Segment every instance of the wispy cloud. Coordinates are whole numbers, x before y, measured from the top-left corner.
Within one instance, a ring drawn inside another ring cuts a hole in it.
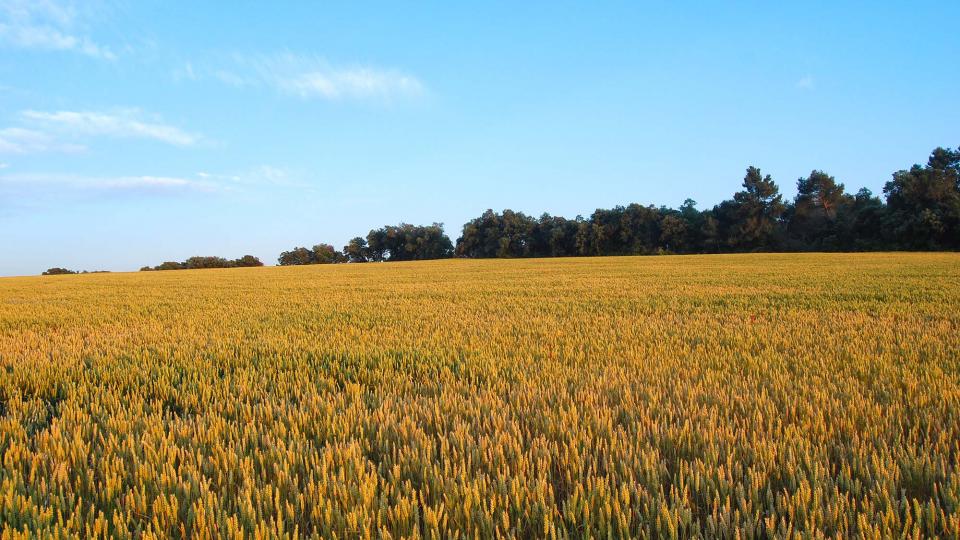
[[[16,188],[20,190],[31,190],[48,193],[59,190],[94,193],[99,192],[131,192],[160,193],[193,192],[218,193],[241,192],[263,187],[271,188],[282,187],[303,187],[307,185],[297,180],[298,176],[283,168],[264,165],[237,173],[227,174],[201,171],[191,175],[86,175],[55,173],[0,173],[0,188]],[[5,164],[0,164],[0,169],[5,168]]]
[[[205,181],[220,182],[239,182],[241,179],[241,177],[237,175],[229,175],[213,173],[203,172],[197,172],[196,177],[201,179]]]
[[[229,86],[237,88],[257,84],[257,79],[245,78],[230,71],[220,69],[213,72],[212,75],[218,81]]]
[[[85,191],[139,191],[158,192],[199,191],[206,192],[217,191],[217,185],[206,181],[180,177],[144,175],[132,176],[89,176],[69,174],[24,173],[0,175],[0,185],[13,186],[24,188],[36,187],[46,190],[54,187]]]
[[[0,129],[0,154],[26,154],[46,152],[59,152],[72,153],[81,152],[86,149],[83,145],[58,141],[56,138],[47,133],[35,130],[15,127]]]
[[[203,171],[195,173],[197,178],[217,184],[226,190],[266,187],[277,187],[298,188],[310,186],[303,179],[303,175],[285,168],[268,165],[259,166],[228,174]]]
[[[130,177],[111,178],[100,180],[99,187],[110,189],[153,188],[163,189],[170,188],[183,188],[196,189],[204,191],[209,191],[214,188],[206,184],[183,178],[173,177],[151,176],[134,176]]]
[[[300,176],[287,169],[268,165],[263,165],[241,174],[240,178],[247,182],[263,185],[286,186],[299,186],[304,184],[297,178]]]
[[[174,78],[191,80],[212,79],[232,87],[264,87],[271,88],[283,94],[303,99],[388,101],[414,98],[424,94],[427,88],[418,78],[398,69],[362,65],[350,66],[335,66],[316,56],[285,53],[276,55],[233,56],[227,65],[209,69],[199,69],[190,62],[174,73]]]
[[[47,112],[30,110],[24,111],[20,114],[26,121],[35,123],[55,132],[71,136],[107,136],[121,138],[135,138],[150,139],[178,146],[192,146],[201,141],[201,137],[164,123],[156,119],[145,119],[143,113],[136,109],[123,109],[113,112],[75,111],[65,111]]]
[[[181,66],[172,70],[172,76],[175,81],[187,80],[192,81],[198,80],[198,75],[194,69],[192,62],[186,62]]]
[[[96,43],[88,37],[78,32],[79,20],[79,11],[74,2],[57,2],[53,0],[0,0],[0,43],[19,48],[47,50],[72,51],[92,57],[112,60],[117,57],[109,48]]]
[[[815,82],[813,76],[809,75],[805,75],[798,80],[796,84],[797,88],[805,90],[810,90],[814,88]]]

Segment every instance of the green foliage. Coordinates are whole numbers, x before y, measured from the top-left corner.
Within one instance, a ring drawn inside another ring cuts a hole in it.
[[[313,246],[312,251],[312,259],[318,264],[329,264],[346,262],[346,257],[339,251],[329,244],[318,244]]]
[[[365,250],[361,245],[357,244],[357,249],[352,250],[355,254],[365,255],[367,260],[374,261],[399,261],[422,260],[448,258],[453,255],[453,245],[449,237],[444,233],[442,223],[437,223],[427,226],[418,226],[402,223],[396,226],[385,226],[379,229],[372,230],[367,234]]]
[[[772,251],[960,250],[960,150],[936,148],[925,165],[896,172],[884,188],[886,204],[865,188],[852,196],[830,175],[817,169],[797,181],[797,196],[786,204],[774,179],[752,166],[747,169],[740,192],[710,209],[697,210],[695,201],[688,199],[678,209],[632,204],[594,211],[588,219],[543,215],[539,219],[508,209],[498,213],[490,209],[464,225],[455,247],[439,222],[424,227],[403,223],[372,230],[364,237],[355,237],[340,251],[325,243],[310,248],[300,247],[281,253],[277,260],[281,266],[378,261],[404,261],[448,258],[454,255],[469,258],[502,258]],[[234,261],[216,257],[192,257],[184,262],[166,262],[149,270],[262,266],[260,260],[248,255]],[[61,272],[65,269],[49,269],[47,273]]]
[[[289,251],[282,252],[278,258],[278,264],[283,266],[316,264],[314,252],[304,247],[296,247]]]
[[[531,255],[531,249],[535,245],[534,232],[538,224],[536,220],[520,212],[514,212],[508,209],[499,214],[489,209],[481,216],[464,225],[462,235],[458,242],[456,253],[461,256],[475,258],[498,257],[523,257]]]
[[[245,255],[237,260],[231,260],[215,256],[195,256],[188,258],[185,262],[167,261],[153,267],[145,266],[139,270],[143,271],[185,270],[194,269],[227,268],[242,267],[250,267],[263,266],[263,264],[258,258],[251,255]]]
[[[59,267],[54,267],[42,272],[42,275],[63,275],[78,274],[101,273],[108,273],[108,271],[99,270],[91,271],[84,270],[79,272]]]
[[[735,194],[731,210],[735,221],[730,226],[727,244],[735,251],[759,251],[767,249],[774,245],[780,218],[786,209],[776,184],[769,175],[763,176],[758,168],[751,166],[747,170],[743,183],[743,190]]]
[[[76,274],[76,271],[69,270],[65,268],[57,267],[53,267],[43,272],[42,275],[57,275]]]
[[[355,237],[342,249],[349,262],[366,262],[370,260],[371,256],[366,239],[362,237]]]
[[[236,267],[255,267],[264,266],[263,262],[258,258],[254,256],[250,255],[245,255],[235,261],[234,262]]]
[[[330,264],[347,262],[346,256],[329,244],[322,243],[314,245],[312,249],[308,249],[303,247],[297,247],[292,250],[281,253],[278,259],[279,265],[283,266],[300,265],[323,264]]]
[[[898,171],[884,187],[888,210],[885,221],[886,228],[895,243],[904,249],[923,249],[928,250],[960,248],[960,171],[960,148],[953,150],[938,148],[931,155],[926,166],[914,165],[911,169]]]
[[[808,250],[820,251],[844,249],[850,236],[849,223],[850,206],[854,203],[854,198],[844,192],[844,185],[836,183],[835,179],[824,172],[815,170],[806,178],[800,178],[797,182],[797,193],[793,205],[788,208],[785,218],[789,238],[787,248],[795,251]]]
[[[236,266],[235,261],[230,261],[222,257],[210,256],[195,256],[187,259],[182,265],[184,269],[226,268]]]
[[[448,258],[453,254],[453,245],[449,237],[444,234],[442,224],[437,223],[427,226],[418,226],[402,223],[396,226],[387,226],[370,231],[366,238],[355,237],[340,251],[328,244],[316,244],[311,251],[301,247],[280,254],[278,261],[281,266],[317,264],[420,260]]]
[[[500,213],[489,210],[465,224],[455,250],[458,256],[473,258],[502,257],[533,257],[770,251],[848,251],[916,249],[949,250],[960,249],[960,150],[937,148],[925,166],[897,172],[884,189],[886,204],[864,188],[855,195],[846,194],[844,185],[823,171],[815,170],[797,182],[797,194],[793,202],[785,203],[774,180],[754,166],[747,169],[742,190],[708,210],[698,211],[694,201],[688,198],[679,209],[632,204],[597,210],[586,220],[544,215],[538,220],[508,209]]]

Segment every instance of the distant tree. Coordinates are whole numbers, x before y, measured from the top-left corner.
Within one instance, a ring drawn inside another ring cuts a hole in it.
[[[347,262],[346,257],[339,251],[335,249],[332,245],[326,244],[318,244],[312,247],[312,261],[316,264],[330,264]]]
[[[511,210],[504,210],[499,220],[500,228],[496,244],[497,257],[523,257],[530,256],[533,240],[533,233],[537,225],[535,220],[521,212],[515,212]]]
[[[327,264],[348,262],[346,256],[341,252],[328,243],[315,244],[311,249],[301,247],[297,247],[290,251],[286,251],[280,254],[278,261],[279,265],[283,266],[294,265]]]
[[[216,256],[194,256],[189,258],[183,262],[167,261],[153,267],[147,266],[141,267],[139,271],[160,271],[175,270],[198,269],[263,266],[263,263],[257,258],[251,255],[246,255],[238,259],[232,260]]]
[[[960,249],[960,147],[956,150],[937,148],[932,153],[926,166],[914,165],[911,169],[899,171],[893,174],[893,179],[886,183],[883,190],[887,198],[886,229],[890,238],[902,249]]]
[[[309,249],[302,247],[295,247],[293,250],[282,252],[278,259],[278,264],[282,266],[295,265],[306,265],[314,263],[314,253]]]
[[[620,255],[629,253],[620,229],[622,218],[626,208],[622,206],[617,206],[611,209],[596,209],[589,217],[590,227],[578,230],[578,251],[584,255]]]
[[[77,272],[64,268],[58,267],[54,267],[42,272],[42,275],[58,275],[77,274]]]
[[[468,257],[521,257],[530,256],[533,250],[534,234],[538,222],[525,214],[507,209],[499,214],[489,209],[479,217],[464,225],[461,236],[458,240],[456,251],[458,255]]]
[[[853,198],[844,192],[844,184],[835,182],[835,178],[819,170],[813,170],[807,178],[800,178],[797,182],[797,193],[793,205],[789,207],[785,215],[788,223],[789,242],[788,247],[795,250],[833,250],[843,247],[841,224],[838,219],[845,211],[847,206],[853,203]]]
[[[678,253],[683,253],[687,251],[690,241],[690,227],[688,223],[681,215],[669,214],[663,217],[661,224],[661,228],[660,243],[667,252]]]
[[[245,255],[234,261],[234,265],[238,267],[257,267],[264,266],[263,262],[258,258],[254,256],[250,255]]]
[[[406,241],[406,249],[413,259],[436,259],[453,257],[454,246],[450,238],[445,234],[442,223],[436,222],[428,226],[415,226],[409,229]]]
[[[687,197],[676,214],[686,223],[686,232],[685,249],[680,252],[695,253],[708,251],[713,248],[707,245],[711,240],[707,238],[708,220],[710,215],[709,211],[705,212],[701,212],[696,208],[697,202]]]
[[[650,206],[643,206],[635,203],[627,206],[617,206],[612,209],[598,209],[591,215],[588,226],[579,228],[577,236],[578,253],[582,255],[625,255],[655,253],[662,249],[661,240],[661,227],[665,210]]]
[[[625,208],[620,220],[619,229],[620,242],[627,249],[620,254],[649,254],[663,251],[662,236],[662,222],[667,209],[654,207],[653,205],[645,206],[634,203]],[[616,249],[612,249],[610,254],[618,254]]]
[[[391,241],[388,237],[388,230],[385,228],[371,230],[366,237],[368,260],[375,262],[381,262],[386,260],[390,253],[390,249]]]
[[[797,184],[797,195],[795,199],[795,204],[804,215],[811,218],[815,217],[826,220],[834,220],[841,206],[849,201],[849,197],[844,192],[844,185],[836,183],[835,178],[821,171],[814,169],[807,178],[799,178]]]
[[[173,261],[166,261],[155,267],[154,266],[154,270],[177,270],[186,269],[186,266],[182,263],[177,262]]]
[[[697,232],[699,240],[698,244],[700,248],[699,252],[710,253],[716,253],[721,251],[721,242],[723,237],[720,228],[720,223],[715,214],[715,210],[708,210],[702,213],[702,217],[701,224]]]
[[[581,256],[588,256],[599,255],[599,247],[594,240],[603,236],[602,226],[594,222],[595,213],[582,222],[578,228],[576,236],[576,242],[577,254]]]
[[[398,261],[435,259],[451,257],[453,253],[453,245],[448,236],[444,233],[442,223],[437,223],[427,226],[417,226],[405,223],[395,226],[386,226],[380,229],[371,230],[367,237],[367,251],[369,260],[378,261]]]
[[[538,257],[557,257],[574,256],[578,254],[577,245],[577,235],[582,219],[579,215],[576,219],[571,220],[558,216],[554,216],[544,213],[533,226],[529,240],[525,242],[528,246],[528,255]]]
[[[368,262],[371,258],[366,238],[360,237],[354,237],[343,249],[343,253],[349,262]]]
[[[736,251],[754,251],[774,248],[781,217],[785,210],[778,187],[769,175],[763,176],[758,168],[751,166],[747,170],[743,183],[743,190],[735,194],[732,203],[720,213],[728,220],[727,233],[727,245]]]
[[[195,256],[187,259],[181,266],[186,269],[198,269],[221,268],[230,268],[236,266],[235,262],[222,257],[212,256]]]
[[[841,208],[837,218],[839,233],[841,240],[841,249],[857,251],[888,249],[892,244],[892,239],[884,237],[884,227],[887,209],[883,202],[867,188],[861,188],[853,197],[851,202]]]

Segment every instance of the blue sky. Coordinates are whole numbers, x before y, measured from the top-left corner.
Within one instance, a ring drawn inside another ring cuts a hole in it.
[[[488,208],[573,216],[629,202],[676,206],[689,196],[707,208],[737,191],[747,165],[760,166],[792,198],[796,179],[815,168],[826,170],[853,191],[864,185],[878,194],[892,171],[923,161],[933,147],[960,145],[956,96],[960,83],[960,41],[951,21],[960,20],[960,2],[889,2],[719,3],[701,2],[298,3],[128,2],[0,0],[0,275],[35,274],[51,266],[121,271],[195,255],[257,255],[270,265],[282,249],[324,242],[338,246],[383,224],[442,222],[455,240],[463,223]]]

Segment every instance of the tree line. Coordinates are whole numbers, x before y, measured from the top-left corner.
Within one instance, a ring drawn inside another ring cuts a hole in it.
[[[182,262],[171,261],[167,261],[153,267],[147,266],[140,268],[141,271],[153,271],[176,270],[217,268],[254,267],[258,267],[264,265],[259,258],[251,255],[245,255],[237,259],[232,260],[216,256],[197,256],[191,257]]]
[[[310,249],[299,247],[281,254],[280,265],[435,259],[455,256],[471,258],[713,253],[783,251],[957,250],[960,246],[960,149],[938,148],[932,152],[926,164],[895,172],[883,188],[884,201],[864,187],[852,194],[832,176],[818,169],[797,180],[797,193],[792,201],[785,201],[772,177],[754,166],[747,169],[740,191],[710,209],[698,210],[694,200],[688,199],[678,208],[637,204],[597,210],[588,217],[569,218],[544,214],[537,218],[508,209],[498,213],[490,209],[465,224],[455,246],[438,222],[426,227],[403,224],[371,230],[366,237],[356,237],[339,251],[329,244],[320,244]]]
[[[319,244],[310,249],[299,247],[283,252],[277,260],[280,265],[318,264],[329,263],[400,261],[448,258],[454,255],[454,246],[449,237],[445,234],[441,223],[423,226],[402,223],[395,226],[390,225],[370,231],[366,237],[354,237],[340,252],[328,244]]]
[[[699,210],[695,201],[688,199],[678,208],[635,204],[594,211],[589,217],[568,218],[543,214],[538,218],[508,209],[498,212],[490,210],[464,224],[455,245],[438,222],[430,225],[388,225],[352,239],[340,250],[327,243],[282,252],[277,260],[280,265],[300,265],[437,259],[450,257],[483,258],[758,252],[765,251],[825,251],[960,250],[960,149],[935,149],[925,164],[895,172],[883,188],[883,200],[864,187],[853,194],[828,173],[816,169],[797,181],[797,195],[786,201],[771,176],[752,166],[747,169],[739,192],[709,209]],[[194,256],[182,262],[168,261],[141,271],[264,266],[257,257],[247,255],[235,260],[212,256]],[[43,275],[77,273],[63,268],[50,268]]]
[[[109,273],[109,271],[103,270],[97,270],[91,271],[85,270],[79,271],[71,270],[66,268],[58,267],[54,267],[48,269],[41,274],[44,275],[68,275],[77,274],[100,273]]]

